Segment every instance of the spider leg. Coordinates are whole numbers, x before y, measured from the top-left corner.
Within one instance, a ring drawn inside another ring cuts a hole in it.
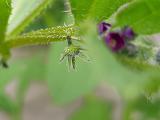
[[[68,64],[69,70],[71,68],[72,64],[72,56],[70,55],[68,55]]]
[[[72,66],[74,70],[75,68],[75,56],[73,56],[72,59]]]
[[[81,52],[80,53],[78,56],[79,58],[86,62],[90,62],[90,58],[86,55]]]
[[[60,61],[61,63],[64,59],[68,54],[69,53],[65,53],[61,55]]]

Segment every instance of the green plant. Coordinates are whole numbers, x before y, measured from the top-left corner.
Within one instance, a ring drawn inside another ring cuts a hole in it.
[[[81,0],[81,2],[77,0],[64,0],[65,5],[67,12],[65,16],[65,21],[67,25],[41,29],[25,32],[25,28],[45,9],[47,8],[49,4],[54,3],[54,0],[38,0],[27,2],[24,0],[20,1],[21,7],[14,9],[12,15],[11,14],[11,0],[0,0],[0,6],[1,10],[0,15],[0,46],[1,64],[5,67],[7,67],[7,62],[10,57],[10,53],[11,49],[30,45],[47,45],[54,42],[54,46],[50,50],[48,62],[48,65],[43,67],[45,69],[41,70],[39,68],[43,63],[43,61],[38,62],[27,62],[26,68],[22,71],[20,65],[11,65],[11,69],[7,72],[12,74],[10,75],[0,83],[2,91],[9,78],[15,75],[20,75],[24,80],[20,82],[19,90],[23,92],[18,92],[18,99],[22,104],[23,100],[23,96],[29,84],[29,80],[34,76],[36,79],[39,74],[41,74],[43,78],[47,80],[49,89],[56,103],[63,104],[70,102],[78,98],[91,92],[102,80],[118,89],[126,101],[130,102],[131,99],[135,99],[135,101],[139,101],[139,97],[143,92],[151,94],[158,92],[160,86],[159,82],[160,77],[159,72],[160,68],[158,64],[151,64],[150,60],[157,62],[155,58],[157,52],[153,50],[158,47],[149,39],[148,41],[148,35],[156,34],[160,32],[160,20],[159,10],[160,0],[90,0]],[[131,57],[124,54],[117,54],[110,52],[102,41],[98,40],[97,25],[102,21],[106,21],[112,24],[112,30],[120,29],[126,26],[131,27],[138,36],[133,43],[140,48],[137,57]],[[69,46],[69,51],[64,51],[64,59],[67,55],[69,63],[74,69],[77,63],[77,68],[76,72],[68,72],[67,67],[63,64],[59,64],[60,55],[62,52],[68,39],[71,39],[73,47]],[[82,48],[85,55],[81,55],[87,60],[89,55],[90,62],[83,62],[75,57],[80,57],[78,53],[80,52],[78,48]],[[30,7],[23,9],[26,3]],[[41,57],[36,57],[34,61],[41,59]],[[129,119],[129,111],[125,120]],[[30,72],[31,69],[35,69],[34,72]],[[5,77],[5,73],[0,73]],[[17,109],[19,109],[19,105],[17,105]],[[157,107],[157,111],[159,111],[158,106]],[[72,57],[72,63],[70,62]],[[154,81],[158,81],[155,84]],[[9,21],[10,14],[11,16]]]

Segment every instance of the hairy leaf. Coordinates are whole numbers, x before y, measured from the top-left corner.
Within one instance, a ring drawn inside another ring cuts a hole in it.
[[[43,10],[50,4],[52,0],[29,0],[31,1],[25,0],[13,0],[13,12],[10,19],[8,28],[7,35],[16,35],[23,31],[26,26],[31,22],[39,15],[40,15],[41,11]]]

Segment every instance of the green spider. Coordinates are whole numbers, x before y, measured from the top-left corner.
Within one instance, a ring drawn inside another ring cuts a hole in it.
[[[73,44],[71,40],[71,37],[69,36],[68,35],[67,40],[68,46],[65,48],[63,53],[60,59],[60,63],[61,62],[67,57],[69,68],[70,69],[71,68],[75,69],[76,67],[75,62],[76,64],[76,57],[81,57],[79,58],[86,59],[87,57],[88,60],[86,61],[90,61],[89,60],[86,55],[83,54],[83,51],[86,49],[84,49],[79,46]]]

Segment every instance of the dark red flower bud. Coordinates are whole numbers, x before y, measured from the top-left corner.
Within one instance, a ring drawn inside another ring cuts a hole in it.
[[[116,51],[114,52],[122,50],[125,46],[125,42],[124,39],[119,33],[115,32],[110,32],[105,38],[105,42],[110,49],[112,49],[112,51]]]

